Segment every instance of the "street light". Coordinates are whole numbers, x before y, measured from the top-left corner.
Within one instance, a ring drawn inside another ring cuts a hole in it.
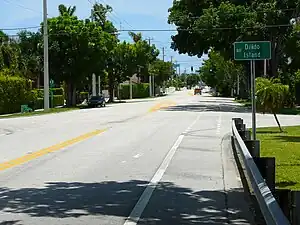
[[[44,111],[48,111],[49,109],[49,74],[48,55],[48,34],[47,15],[47,0],[43,0],[43,19],[44,27],[43,31],[44,41]]]

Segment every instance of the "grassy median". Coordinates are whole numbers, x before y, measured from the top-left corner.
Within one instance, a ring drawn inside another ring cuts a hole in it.
[[[5,115],[0,115],[0,119],[2,118],[6,118],[23,117],[36,116],[48,114],[59,113],[73,110],[77,110],[79,109],[78,107],[66,108],[62,107],[64,108],[53,108],[48,110],[50,111],[38,111],[23,113],[17,113]]]
[[[279,188],[285,188],[295,190],[300,190],[300,126],[293,126],[291,127],[284,127],[284,132],[282,133],[279,132],[277,127],[275,128],[261,128],[257,129],[257,137],[261,142],[261,156],[276,157],[276,186]]]

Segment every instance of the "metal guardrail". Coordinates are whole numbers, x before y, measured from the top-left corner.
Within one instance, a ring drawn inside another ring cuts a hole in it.
[[[282,211],[280,207],[269,188],[266,183],[259,170],[255,162],[247,148],[242,138],[239,133],[238,129],[237,129],[235,121],[233,119],[232,124],[233,143],[235,147],[240,153],[242,159],[247,172],[247,176],[249,179],[256,198],[258,202],[260,209],[265,220],[267,225],[290,225],[290,223]]]

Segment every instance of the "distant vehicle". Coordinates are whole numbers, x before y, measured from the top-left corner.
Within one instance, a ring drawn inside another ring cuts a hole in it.
[[[102,96],[91,96],[89,100],[88,101],[88,107],[105,107],[106,105],[105,98]]]
[[[201,95],[201,89],[199,88],[195,88],[194,91],[194,95],[199,94]]]

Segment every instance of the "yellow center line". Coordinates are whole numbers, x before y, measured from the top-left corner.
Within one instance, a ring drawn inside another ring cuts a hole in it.
[[[151,113],[151,112],[155,112],[161,109],[166,108],[173,106],[177,105],[176,104],[176,102],[168,100],[165,101],[160,103],[159,103],[150,108],[148,112]]]
[[[104,129],[102,130],[96,130],[77,137],[60,143],[37,151],[27,155],[22,156],[18,158],[2,163],[0,163],[0,171],[1,171],[20,165],[40,157],[53,152],[61,150],[66,147],[73,145],[76,143],[86,140],[97,135],[106,131],[108,129]]]

